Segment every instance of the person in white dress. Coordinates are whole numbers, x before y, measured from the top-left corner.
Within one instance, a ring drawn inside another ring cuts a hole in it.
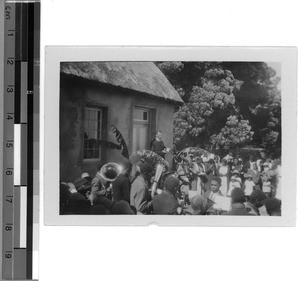
[[[251,175],[250,170],[249,172],[245,174],[244,188],[244,192],[246,197],[250,197],[250,195],[254,190],[255,184],[253,180],[253,176]]]
[[[227,194],[228,197],[232,196],[231,195],[232,190],[235,188],[241,188],[242,186],[242,180],[241,180],[239,171],[235,170],[232,172],[232,176],[229,183],[229,188]]]
[[[227,195],[228,187],[228,180],[230,169],[228,165],[227,166],[227,161],[226,159],[222,159],[221,161],[221,165],[218,169],[217,171],[217,175],[221,178],[221,182],[220,191],[221,192],[223,196],[225,196]]]

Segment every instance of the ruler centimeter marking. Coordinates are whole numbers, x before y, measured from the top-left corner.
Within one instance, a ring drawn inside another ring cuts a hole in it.
[[[27,130],[27,152],[30,157],[27,158],[27,221],[26,244],[26,259],[27,263],[26,268],[26,275],[27,279],[32,279],[32,262],[33,254],[32,256],[33,236],[33,160],[33,106],[33,97],[34,99],[33,90],[33,67],[34,61],[33,57],[34,51],[33,47],[34,45],[34,3],[28,3],[28,38],[27,65]]]
[[[4,29],[5,35],[4,39],[5,43],[4,50],[4,129],[3,168],[4,168],[3,187],[3,232],[2,243],[3,247],[2,260],[2,275],[3,279],[13,279],[13,261],[14,255],[13,248],[14,214],[13,210],[14,206],[14,152],[14,118],[14,114],[15,72],[15,3],[5,3],[5,12]]]
[[[34,80],[33,89],[34,94],[33,109],[33,152],[34,156],[33,167],[33,228],[32,240],[33,242],[32,249],[32,278],[37,280],[38,276],[38,263],[39,257],[38,253],[39,229],[39,167],[39,116],[40,100],[39,96],[40,88],[39,86],[40,82],[40,20],[40,1],[36,1],[34,8],[34,36],[33,57],[34,61],[33,68],[33,82]]]
[[[38,251],[38,210],[39,180],[38,176],[39,168],[39,150],[38,146],[39,138],[39,69],[40,15],[40,1],[6,1],[4,25],[5,34],[4,39],[5,44],[4,55],[4,133],[3,166],[4,170],[3,185],[3,232],[2,243],[3,247],[2,268],[2,278],[8,280],[26,280],[37,279]]]

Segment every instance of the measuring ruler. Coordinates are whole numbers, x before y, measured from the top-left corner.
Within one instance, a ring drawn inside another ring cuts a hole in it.
[[[36,279],[37,257],[38,226],[39,152],[38,148],[39,138],[39,44],[40,18],[40,1],[5,1],[4,22],[4,94],[3,101],[4,105],[3,144],[3,202],[2,249],[2,278],[6,280],[27,280]]]

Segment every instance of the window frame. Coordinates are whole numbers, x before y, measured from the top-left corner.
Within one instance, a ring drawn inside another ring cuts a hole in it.
[[[137,123],[148,124],[150,125],[151,115],[151,109],[149,108],[140,107],[134,106],[133,109],[133,123]],[[147,120],[137,119],[134,118],[134,110],[141,110],[145,112],[147,112],[147,118],[148,116]]]
[[[98,122],[100,125],[95,131],[97,131],[97,139],[95,140],[101,140],[103,139],[104,131],[104,120],[105,108],[101,106],[97,106],[88,104],[84,106],[83,127],[83,161],[97,161],[102,158],[103,152],[101,147],[99,144],[99,149],[97,158],[93,157],[96,155],[94,155],[90,158],[86,158],[85,155],[86,151],[90,148],[85,148],[86,137],[85,139],[86,126],[85,128],[86,121],[94,120]],[[100,112],[100,119],[90,119],[86,119],[86,110],[93,110],[97,112]],[[91,130],[95,130],[89,128],[88,127],[87,131]]]

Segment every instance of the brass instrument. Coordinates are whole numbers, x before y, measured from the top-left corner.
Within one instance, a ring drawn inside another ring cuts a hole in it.
[[[151,190],[151,197],[153,198],[157,190],[157,188],[158,182],[162,174],[164,169],[164,165],[162,163],[158,163],[156,166],[156,169],[154,178],[154,182],[152,183]]]
[[[107,181],[109,182],[113,182],[118,176],[122,171],[122,167],[119,164],[111,162],[106,164],[101,168],[100,172],[101,176]]]

